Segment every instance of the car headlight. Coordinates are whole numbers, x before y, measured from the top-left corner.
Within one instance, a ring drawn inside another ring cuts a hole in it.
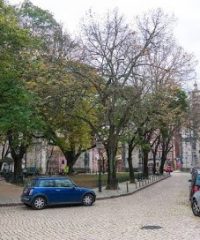
[[[33,194],[33,190],[32,188],[29,192],[29,195],[32,195]]]

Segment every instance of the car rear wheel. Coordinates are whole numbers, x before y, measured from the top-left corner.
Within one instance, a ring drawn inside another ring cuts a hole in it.
[[[200,218],[200,209],[198,205],[196,200],[193,200],[192,205],[192,209],[193,213],[195,216],[199,216]]]
[[[44,209],[46,205],[46,201],[44,197],[36,197],[33,201],[32,206],[34,209],[39,210]]]
[[[82,202],[84,206],[91,206],[93,204],[94,200],[94,196],[91,194],[86,194],[83,198]]]

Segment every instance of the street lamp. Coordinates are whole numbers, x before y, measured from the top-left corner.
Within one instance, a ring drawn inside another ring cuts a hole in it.
[[[101,141],[97,141],[96,144],[96,149],[97,147],[99,157],[98,162],[98,168],[99,172],[98,177],[98,191],[101,192],[102,192],[102,180],[101,176],[102,170],[102,151],[104,147],[104,146]]]

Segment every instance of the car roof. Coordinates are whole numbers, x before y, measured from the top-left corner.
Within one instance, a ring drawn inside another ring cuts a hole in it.
[[[198,166],[194,167],[193,168],[192,166],[191,171],[198,171],[199,170],[200,172],[200,167]]]
[[[195,176],[200,175],[200,169],[195,169],[192,174],[193,175]]]
[[[69,177],[63,176],[43,176],[41,177],[42,176],[33,178],[33,180],[49,180],[64,179],[71,179]]]

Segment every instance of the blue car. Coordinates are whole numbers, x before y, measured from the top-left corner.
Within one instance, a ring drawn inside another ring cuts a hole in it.
[[[25,187],[21,196],[21,200],[25,205],[30,206],[36,210],[40,210],[48,206],[52,205],[71,204],[82,204],[86,206],[91,206],[95,202],[96,196],[94,191],[88,188],[80,187],[74,184],[74,183],[70,178],[66,177],[37,177],[32,179],[31,183]]]

